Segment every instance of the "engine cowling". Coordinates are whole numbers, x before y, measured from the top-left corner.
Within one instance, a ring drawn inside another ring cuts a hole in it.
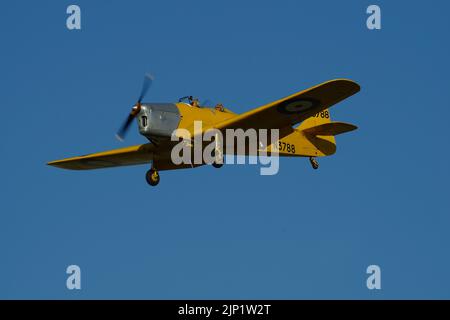
[[[153,138],[170,138],[174,130],[177,129],[180,121],[180,113],[176,105],[172,103],[143,103],[141,106],[141,110],[137,116],[137,120],[140,134],[141,134],[151,140]]]

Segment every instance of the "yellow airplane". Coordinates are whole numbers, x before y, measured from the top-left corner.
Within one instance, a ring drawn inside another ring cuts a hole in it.
[[[146,75],[140,97],[116,136],[122,141],[134,119],[138,121],[139,133],[148,139],[149,143],[49,162],[48,165],[71,170],[87,170],[132,165],[149,164],[151,169],[146,172],[147,183],[155,187],[160,181],[159,171],[194,167],[205,164],[174,164],[171,158],[171,150],[178,141],[172,141],[171,137],[176,129],[185,129],[194,137],[197,133],[194,129],[194,121],[202,121],[202,133],[213,128],[222,132],[228,129],[264,129],[271,130],[278,129],[280,140],[271,142],[265,150],[272,154],[294,157],[309,157],[313,169],[318,169],[317,157],[333,155],[336,150],[335,136],[358,128],[352,124],[331,121],[328,108],[358,92],[361,88],[357,83],[346,79],[331,80],[241,114],[237,114],[219,104],[214,107],[200,106],[197,99],[190,97],[181,98],[177,103],[143,103],[142,101],[154,78]],[[220,167],[222,163],[211,163],[216,167]],[[244,155],[249,155],[247,148]],[[232,154],[238,154],[234,149]]]

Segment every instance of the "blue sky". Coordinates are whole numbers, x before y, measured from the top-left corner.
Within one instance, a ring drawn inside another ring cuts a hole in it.
[[[96,298],[183,299],[252,298],[256,299],[349,298],[450,298],[448,159],[449,79],[449,3],[441,0],[431,3],[408,1],[327,1],[26,1],[4,3],[0,11],[1,56],[0,62],[2,138],[0,142],[1,153],[0,252],[0,298]],[[209,166],[196,169],[164,172],[157,189],[146,186],[143,166],[84,172],[65,171],[44,165],[50,160],[146,142],[134,126],[125,143],[114,140],[114,134],[139,94],[143,74],[150,71],[156,78],[147,101],[172,101],[189,94],[221,102],[236,112],[242,112],[327,80],[344,77],[357,81],[362,88],[361,92],[331,109],[333,119],[358,124],[359,130],[337,138],[338,150],[334,156],[319,160],[322,168],[313,172],[307,159],[282,159],[278,176],[259,176],[259,166],[228,166],[218,170]],[[66,7],[74,2],[81,7],[82,30],[70,32],[66,27]],[[369,291],[366,286],[366,268],[373,263],[382,267],[382,290]],[[371,31],[366,28],[366,7],[378,3],[382,13],[382,30]],[[66,266],[78,264],[82,272],[82,290],[66,290]]]

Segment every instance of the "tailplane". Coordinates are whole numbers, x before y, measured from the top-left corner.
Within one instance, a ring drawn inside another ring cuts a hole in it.
[[[335,122],[331,121],[331,117],[328,109],[318,113],[302,122],[300,126],[296,129],[306,134],[316,136],[326,136],[333,137],[340,134],[352,131],[357,129],[357,126],[350,124],[342,122]]]
[[[340,122],[335,122],[331,121],[331,117],[328,109],[318,113],[302,122],[296,130],[301,132],[306,139],[310,142],[315,150],[314,155],[330,155],[335,153],[336,149],[336,145],[335,136],[344,133],[357,129],[357,127],[351,124]]]

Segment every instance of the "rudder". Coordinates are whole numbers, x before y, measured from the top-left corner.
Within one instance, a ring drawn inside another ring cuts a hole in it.
[[[331,124],[331,115],[328,108],[326,109],[303,121],[296,129],[303,132],[308,139],[315,147],[326,155],[332,155],[336,150],[336,142],[334,136],[320,136],[320,138],[314,135],[305,134],[310,129],[314,127],[318,127],[322,125]]]

